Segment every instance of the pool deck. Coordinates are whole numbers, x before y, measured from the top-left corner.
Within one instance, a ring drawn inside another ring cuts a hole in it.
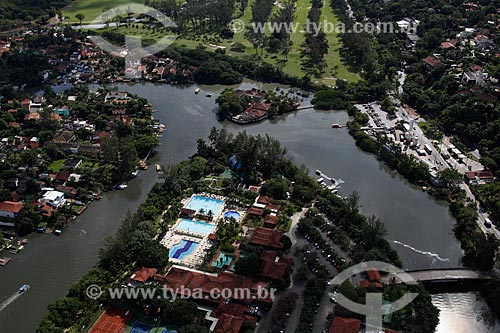
[[[169,249],[178,244],[183,240],[191,241],[199,243],[192,253],[187,255],[184,259],[180,260],[175,258],[169,258],[169,261],[175,264],[179,264],[191,268],[197,268],[205,261],[206,253],[212,246],[212,241],[208,238],[210,234],[206,234],[183,230],[178,228],[179,223],[184,219],[179,218],[164,236],[161,240],[160,243]],[[228,208],[225,202],[226,198],[222,196],[208,193],[197,193],[199,194],[194,194],[187,198],[180,201],[182,202],[184,209],[195,196],[204,197],[211,199],[223,201],[223,204],[218,212],[213,217],[211,221],[205,221],[201,219],[192,218],[188,219],[197,222],[209,223],[215,227],[211,232],[211,234],[216,232],[218,221],[225,219],[223,215],[229,211],[237,212],[240,216],[237,222],[241,222],[247,211],[241,207],[234,207]],[[234,266],[235,259],[239,256],[235,255],[229,266]],[[216,260],[220,254],[220,250],[216,257],[210,263],[210,265]]]

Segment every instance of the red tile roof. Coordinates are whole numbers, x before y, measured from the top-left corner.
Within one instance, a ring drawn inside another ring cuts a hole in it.
[[[272,225],[276,225],[278,222],[279,221],[279,217],[276,215],[272,215],[268,214],[268,216],[267,214],[264,220],[264,223]]]
[[[267,111],[265,111],[253,108],[254,107],[249,107],[244,111],[244,115],[253,117],[258,118],[265,116],[267,113]]]
[[[25,122],[32,121],[30,120],[36,121],[40,119],[40,117],[39,113],[35,113],[37,112],[33,113],[29,113],[25,115],[24,120]]]
[[[473,180],[477,177],[480,179],[494,179],[494,175],[489,171],[485,170],[481,171],[474,171],[464,173],[469,180]]]
[[[378,270],[374,270],[374,269],[372,270],[367,270],[366,272],[370,281],[379,281],[381,280],[381,276]]]
[[[252,235],[250,239],[250,243],[279,249],[283,248],[283,243],[280,242],[283,233],[277,230],[261,227],[257,227]]]
[[[158,270],[155,268],[151,268],[141,267],[140,269],[136,270],[133,274],[130,279],[137,282],[144,283],[151,278],[154,277]]]
[[[435,67],[441,64],[441,63],[436,57],[432,56],[429,56],[422,60],[426,63],[426,64],[432,67]]]
[[[266,208],[270,209],[272,211],[279,211],[279,210],[281,207],[281,205],[275,204],[271,204],[271,203],[267,205]]]
[[[248,211],[248,214],[251,215],[262,216],[264,214],[264,210],[260,208],[251,207]]]
[[[287,270],[293,263],[293,257],[284,256],[278,257],[276,253],[271,251],[262,251],[260,258],[262,261],[263,266],[262,271],[260,274],[262,276],[270,279],[279,280],[283,279],[285,275]]]
[[[271,104],[269,103],[257,103],[253,105],[253,109],[260,110],[267,112],[270,110],[271,106]]]
[[[383,285],[379,282],[372,282],[368,280],[364,280],[360,282],[360,286],[364,288],[374,287],[382,289],[383,287]]]
[[[270,203],[271,201],[271,197],[269,196],[264,196],[262,195],[258,197],[257,201],[258,203],[266,205]]]
[[[214,331],[218,333],[239,333],[240,330],[245,320],[243,317],[235,316],[223,313],[219,318],[219,319],[215,327]]]
[[[214,289],[219,290],[223,290],[226,288],[230,290],[234,290],[237,288],[247,288],[256,291],[258,290],[258,283],[249,278],[229,272],[222,272],[217,275],[198,271],[190,270],[177,266],[172,266],[166,275],[157,275],[154,277],[167,287],[180,290],[190,294],[196,290],[199,294],[199,291],[207,296],[206,301],[212,301],[218,303],[224,300],[219,297],[212,299],[210,293]],[[251,302],[253,299],[242,299],[240,300]],[[239,295],[235,291],[232,295]],[[267,300],[258,299],[262,302]],[[185,296],[189,296],[187,293]]]
[[[13,213],[19,213],[19,212],[23,207],[23,203],[19,202],[9,201],[4,201],[0,203],[0,211],[3,211]]]
[[[333,320],[330,328],[329,333],[359,333],[361,321],[357,319],[351,318],[347,318],[336,316],[335,316]]]

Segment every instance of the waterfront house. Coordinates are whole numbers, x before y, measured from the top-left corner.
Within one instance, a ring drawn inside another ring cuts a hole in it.
[[[57,186],[56,187],[56,191],[63,192],[66,197],[73,198],[78,194],[78,190],[75,188],[71,186],[67,186],[59,185]]]
[[[64,196],[64,193],[58,191],[52,190],[51,191],[47,191],[42,197],[40,200],[41,203],[46,203],[52,206],[53,207],[58,208],[66,202],[66,200]]]
[[[158,270],[155,268],[151,268],[141,267],[134,272],[127,281],[127,285],[133,287],[139,286],[142,285],[152,279],[156,274]]]
[[[0,203],[0,217],[15,218],[16,218],[23,207],[23,203],[21,202],[8,201],[4,201]]]

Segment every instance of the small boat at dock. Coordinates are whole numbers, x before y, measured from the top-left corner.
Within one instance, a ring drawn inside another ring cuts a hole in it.
[[[136,170],[131,173],[131,174],[133,177],[137,177],[138,173],[139,175],[139,170]]]
[[[195,89],[195,94],[199,94],[199,93],[201,89],[200,88],[196,88],[198,89]]]
[[[340,124],[334,123],[330,126],[333,128],[341,128],[344,127]]]

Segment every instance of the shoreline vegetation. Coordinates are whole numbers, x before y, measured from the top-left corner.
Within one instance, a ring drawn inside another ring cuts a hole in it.
[[[295,76],[287,74],[280,67],[254,59],[250,56],[236,57],[228,56],[219,48],[214,52],[205,50],[204,46],[189,48],[174,46],[158,55],[177,60],[180,68],[170,81],[161,77],[157,82],[195,82],[209,84],[237,84],[245,77],[265,82],[277,82],[316,92],[313,104],[319,109],[347,110],[352,119],[349,123],[349,131],[361,149],[376,154],[378,158],[413,183],[431,187],[430,194],[439,199],[444,199],[450,203],[450,211],[457,221],[454,232],[464,251],[464,264],[483,269],[491,269],[495,263],[495,252],[499,244],[490,237],[486,238],[476,226],[477,211],[458,188],[456,178],[441,174],[444,186],[433,186],[427,167],[403,154],[396,153],[385,141],[377,142],[359,129],[367,122],[366,116],[355,109],[349,101],[361,101],[382,100],[389,89],[394,87],[397,69],[405,58],[401,56],[400,45],[407,36],[381,36],[375,37],[365,33],[357,34],[339,34],[344,46],[340,52],[351,70],[362,73],[363,81],[352,83],[337,79],[335,90],[314,82],[311,75]],[[36,64],[36,73],[55,68],[45,66],[45,57],[34,53],[28,56],[20,56],[16,59],[8,54],[4,56],[5,60],[2,64],[2,78],[13,85],[28,82],[28,86],[38,86],[43,82],[38,75],[32,75],[28,65]],[[81,292],[84,284],[80,284],[70,290],[68,296],[50,308],[50,315],[43,323],[47,332],[57,332],[60,327],[69,325],[72,321],[57,312],[70,306],[72,315],[83,318],[86,312],[78,312],[85,306],[95,310],[95,305],[90,305]],[[148,236],[153,236],[159,227],[155,225],[161,213],[151,203],[165,206],[164,198],[158,198],[155,193],[163,190],[155,188],[145,204],[146,213],[141,207],[136,214],[126,220],[115,239],[127,240],[126,231],[133,231],[144,221],[153,221],[153,228],[147,230]],[[110,284],[116,282],[109,276],[123,271],[111,257],[115,256],[137,254],[138,249],[119,248],[124,245],[108,244],[109,249],[103,251],[101,262],[110,265],[105,271],[99,271],[99,267],[92,271],[82,279]],[[331,4],[332,8],[338,11],[343,22],[353,22],[356,16],[364,17],[365,12],[376,17],[384,9],[371,8],[371,4],[355,3],[354,13],[343,0],[334,0]],[[24,20],[31,21],[32,9],[42,9],[47,16],[61,12],[57,9],[68,1],[58,1],[53,10],[46,2],[30,8],[33,1],[17,0],[7,7],[6,15],[16,16],[10,10],[20,3],[26,5],[16,22]],[[500,298],[500,284],[487,283],[481,291],[493,311],[500,317],[500,307],[494,305]],[[97,82],[104,83],[118,74],[123,67],[123,59],[114,58]],[[419,56],[431,52],[437,44],[430,37],[442,36],[442,32],[431,31],[431,36],[418,45]],[[290,35],[279,35],[272,39],[276,44],[267,44],[268,48],[274,46],[286,57]],[[39,39],[28,40],[32,46],[40,47],[50,41],[63,44],[61,39],[46,36]],[[440,108],[430,104],[432,96],[422,100],[415,97],[424,94],[418,91],[410,95],[420,104],[425,105],[429,112]],[[489,207],[495,207],[495,188],[481,197],[480,201],[487,202]],[[321,3],[315,2],[308,16],[317,20]],[[283,17],[294,9],[286,7],[272,18],[279,20]],[[263,47],[262,36],[254,36],[256,53]],[[109,32],[107,38],[121,40],[123,34]],[[133,266],[130,256],[123,261],[129,270]],[[415,81],[423,85],[427,80],[415,74]],[[13,87],[2,87],[2,93],[14,93]],[[438,69],[432,72],[433,81],[443,73]],[[78,38],[77,32],[66,29],[66,35]],[[215,16],[216,20],[227,21],[230,17]],[[495,161],[488,157],[489,165],[496,168]],[[468,137],[478,140],[485,139],[477,135]],[[460,132],[461,126],[454,126],[453,131]],[[415,64],[417,58],[413,56],[408,59]],[[12,27],[13,22],[8,21],[6,25]],[[271,14],[270,10],[265,16],[266,20]],[[324,57],[325,52],[319,52],[319,56]],[[229,103],[234,107],[239,103],[233,102]],[[492,140],[488,145],[495,147]],[[172,191],[180,190],[173,186]],[[155,245],[147,243],[154,249]],[[184,185],[175,184],[180,188]],[[15,66],[18,60],[19,68]],[[141,227],[149,228],[146,224]]]
[[[217,164],[222,171],[225,162],[233,155],[238,162],[239,170],[232,170],[239,175],[238,182],[256,185],[267,179],[262,188],[265,194],[277,199],[282,197],[281,204],[291,208],[290,215],[315,202],[315,207],[299,222],[299,229],[302,235],[312,232],[321,212],[353,243],[347,247],[353,260],[382,260],[401,266],[397,253],[383,237],[385,233],[383,223],[373,217],[367,218],[359,213],[359,199],[355,193],[344,201],[319,186],[307,173],[304,167],[299,168],[284,156],[285,151],[276,140],[268,136],[251,136],[243,132],[233,135],[224,130],[212,129],[208,141],[199,139],[197,153],[192,157],[167,170],[164,182],[156,184],[135,214],[130,214],[123,222],[116,235],[110,238],[99,254],[99,264],[70,289],[68,294],[49,307],[49,313],[39,326],[37,333],[54,333],[68,330],[75,331],[84,326],[88,327],[96,318],[96,314],[109,305],[120,306],[141,313],[145,310],[140,304],[123,300],[119,303],[106,297],[97,301],[86,297],[85,292],[88,285],[97,284],[104,290],[109,287],[121,285],[122,281],[136,266],[155,267],[162,273],[171,265],[168,261],[168,250],[158,242],[159,237],[178,219],[180,199],[193,193],[210,192],[207,182],[201,181],[205,174],[205,166],[208,161],[217,161],[209,163],[213,169]],[[414,303],[394,316],[393,328],[399,329],[408,324],[411,332],[432,333],[438,321],[438,311],[432,304],[428,293],[420,286],[418,290],[420,295]],[[199,320],[199,313],[193,303],[180,300],[166,306],[159,302],[160,317],[179,326],[179,333],[192,332],[191,322],[201,333],[206,331]],[[222,191],[215,191],[239,204],[254,201],[245,197],[251,193],[239,190],[227,181]],[[312,275],[308,284],[322,288],[326,287],[325,278],[331,278],[328,273],[312,270],[305,276]],[[386,285],[384,291],[392,299],[405,292],[406,287],[397,285]],[[236,274],[256,274],[252,270],[237,264]],[[363,298],[362,288],[356,288],[356,294],[350,293],[348,297],[358,301]],[[287,199],[287,185],[290,181],[293,186],[291,196]],[[312,318],[303,312],[303,319],[308,323]],[[346,261],[337,268],[350,266]],[[259,223],[253,218],[246,223]],[[344,309],[343,314],[355,316]],[[250,265],[252,255],[245,262]],[[346,290],[355,288],[346,284]],[[222,230],[220,235],[231,233]]]

